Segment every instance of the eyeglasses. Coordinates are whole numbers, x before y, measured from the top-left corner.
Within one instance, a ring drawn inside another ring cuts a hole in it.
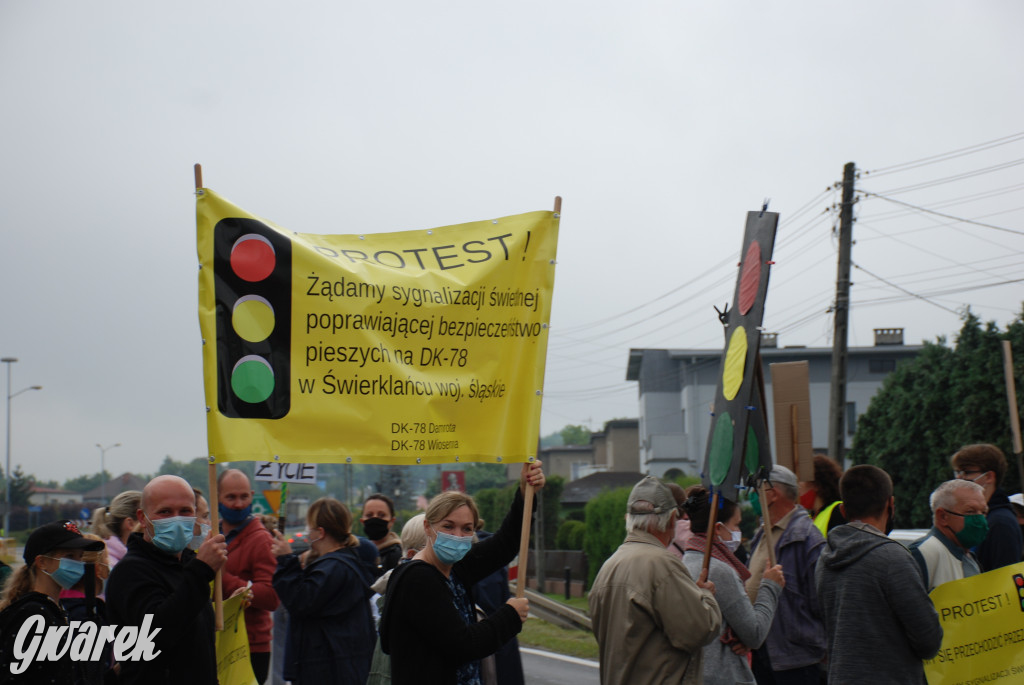
[[[950,510],[943,509],[947,514],[951,514],[963,518],[967,516],[979,515],[985,515],[984,512],[977,512],[961,513]]]
[[[982,474],[986,471],[976,470],[954,470],[953,473],[955,478],[964,478],[965,476],[969,476],[973,474]]]

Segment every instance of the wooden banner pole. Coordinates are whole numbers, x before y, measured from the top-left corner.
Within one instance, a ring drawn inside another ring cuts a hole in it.
[[[1016,397],[1011,344],[1009,340],[1003,340],[1002,347],[1004,362],[1004,372],[1012,437],[1012,446],[1022,484],[1024,488],[1024,447],[1022,443],[1018,405]]]
[[[715,526],[717,521],[717,514],[719,495],[719,491],[713,491],[710,504],[710,508],[706,534],[704,555],[703,559],[701,576],[706,579],[709,572],[709,567]]]
[[[533,515],[533,504],[535,489],[528,482],[524,494],[524,507],[517,568],[516,591],[516,598],[524,598],[527,579],[529,540]],[[557,195],[554,200],[553,214],[560,215],[562,198]],[[522,468],[522,476],[526,475],[530,466],[530,462],[525,462]],[[543,592],[544,587],[537,590]],[[538,523],[543,526],[543,521]],[[539,441],[538,443],[538,455],[539,453]]]
[[[216,464],[211,461],[208,466],[209,494],[211,529],[214,535],[219,534],[219,511],[218,507],[219,499],[217,484]],[[223,604],[222,569],[217,569],[214,581],[214,591],[215,629],[221,631],[224,627]]]
[[[216,464],[211,461],[208,466],[209,497],[211,528],[214,535],[219,534],[219,512],[218,508],[219,500],[217,485]],[[222,570],[218,569],[215,576],[213,593],[215,616],[215,629],[219,631],[224,628],[223,603]],[[194,178],[196,191],[203,189],[202,169],[201,164],[197,163],[194,166]]]
[[[516,598],[523,598],[525,594],[527,577],[529,540],[531,528],[534,493],[534,487],[527,482],[524,494],[524,505],[517,571],[516,590]],[[523,464],[522,474],[525,478],[530,466],[529,462]],[[543,588],[538,588],[538,591],[543,591]]]
[[[763,480],[758,487],[760,502],[762,511],[763,525],[763,535],[762,537],[763,543],[768,545],[767,549],[770,562],[772,566],[776,565],[774,542],[772,538],[772,526],[771,517],[765,501],[767,488]]]

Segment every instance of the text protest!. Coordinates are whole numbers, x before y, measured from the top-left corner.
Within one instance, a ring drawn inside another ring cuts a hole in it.
[[[548,211],[427,230],[365,235],[317,235],[288,232],[245,212],[205,189],[196,206],[200,263],[200,320],[204,341],[204,366],[210,451],[215,461],[252,461],[423,464],[462,461],[522,462],[536,454],[559,219]],[[445,427],[417,432],[405,427]]]
[[[964,685],[976,683],[1016,683],[1024,679],[1024,590],[1024,562],[964,579],[946,583],[935,588],[930,596],[942,623],[944,641],[936,657],[925,662],[925,672],[930,685]]]

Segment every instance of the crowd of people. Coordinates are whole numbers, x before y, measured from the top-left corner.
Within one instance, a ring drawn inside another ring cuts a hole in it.
[[[73,521],[63,520],[39,526],[28,536],[21,565],[5,580],[0,605],[0,683],[58,683],[62,685],[218,683],[212,586],[219,572],[225,597],[242,596],[251,667],[257,684],[269,682],[274,637],[285,640],[280,682],[356,684],[371,682],[515,685],[522,682],[522,668],[495,669],[493,656],[519,633],[528,613],[528,600],[507,597],[495,600],[486,579],[501,573],[518,551],[526,485],[541,489],[546,482],[540,461],[524,467],[518,493],[505,521],[494,534],[486,534],[472,496],[446,491],[433,499],[424,514],[409,520],[401,538],[392,531],[396,518],[392,500],[378,493],[366,500],[360,520],[367,538],[353,534],[354,516],[342,502],[326,496],[310,504],[306,518],[309,548],[298,555],[272,521],[252,514],[252,487],[245,473],[233,468],[220,473],[217,482],[218,531],[211,528],[210,505],[203,492],[178,476],[164,475],[151,479],[141,492],[122,492],[93,516],[92,531],[84,534]],[[51,658],[26,657],[26,636],[58,628],[71,645],[79,644],[78,634],[101,635],[127,625],[137,630],[130,637],[151,642],[137,658],[117,658],[117,640],[94,652],[66,648]],[[478,617],[476,606],[490,605],[490,614]]]
[[[634,487],[627,502],[625,541],[598,571],[589,599],[600,655],[602,685],[647,682],[704,683],[718,685],[925,684],[924,661],[938,654],[944,633],[929,593],[941,584],[1021,562],[1024,548],[1024,494],[1009,495],[999,487],[1007,472],[1006,456],[993,444],[964,446],[951,457],[952,479],[941,483],[929,497],[934,524],[927,534],[907,545],[888,536],[894,525],[896,503],[891,475],[873,465],[856,465],[844,472],[835,461],[821,455],[814,456],[814,481],[799,482],[794,472],[778,464],[771,469],[761,497],[751,497],[755,515],[766,520],[751,540],[748,556],[743,550],[738,503],[695,485],[685,491],[647,476]],[[712,518],[712,501],[719,503]]]
[[[341,501],[327,497],[311,503],[306,516],[308,549],[297,554],[275,522],[252,514],[253,486],[244,472],[229,468],[218,476],[216,502],[220,528],[213,531],[205,493],[176,476],[156,476],[139,492],[122,492],[95,514],[88,534],[66,519],[40,526],[27,537],[22,565],[5,580],[0,606],[0,683],[218,683],[212,584],[219,571],[225,597],[242,596],[251,668],[257,684],[269,682],[274,642],[284,642],[283,652],[274,658],[275,683],[439,683],[492,685],[524,682],[515,642],[529,611],[528,599],[509,597],[507,567],[519,550],[527,486],[544,487],[540,462],[525,466],[511,508],[497,530],[488,534],[471,495],[444,491],[397,533],[394,502],[380,493],[366,499],[359,520],[366,538],[354,535],[355,517]],[[1024,495],[1008,495],[1000,486],[1008,470],[1005,455],[991,444],[962,447],[951,459],[952,478],[938,485],[929,497],[933,526],[908,546],[890,537],[897,506],[889,473],[868,464],[844,470],[827,456],[814,456],[814,480],[802,482],[783,465],[773,466],[751,508],[764,522],[746,546],[741,529],[742,504],[698,485],[685,489],[647,475],[631,489],[625,512],[626,539],[598,571],[589,598],[602,683],[683,683],[789,685],[832,683],[925,683],[923,661],[938,653],[944,633],[928,593],[943,584],[1021,561],[1024,550]],[[86,658],[26,659],[17,638],[28,623],[38,630],[79,625],[151,627],[153,645],[148,658],[120,658],[110,642]]]

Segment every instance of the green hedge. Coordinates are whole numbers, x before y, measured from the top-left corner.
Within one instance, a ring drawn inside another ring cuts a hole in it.
[[[557,549],[568,550],[583,550],[585,531],[586,533],[586,525],[582,521],[574,520],[566,520],[560,525],[557,536]]]
[[[589,568],[587,586],[590,587],[599,569],[606,559],[612,555],[625,538],[625,516],[629,494],[633,486],[625,486],[614,490],[604,490],[585,505],[585,517],[586,521],[583,548],[587,558]]]

